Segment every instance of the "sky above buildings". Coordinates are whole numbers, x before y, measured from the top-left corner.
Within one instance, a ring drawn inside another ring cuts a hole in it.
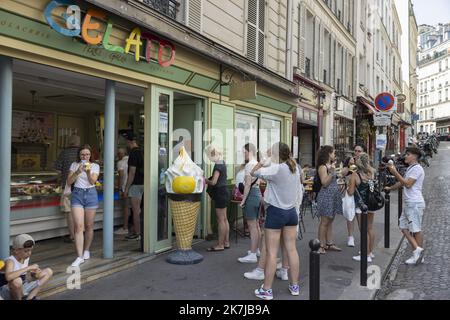
[[[439,23],[450,23],[450,0],[411,0],[414,6],[414,10],[416,18],[418,25],[425,24],[432,25],[436,25]]]

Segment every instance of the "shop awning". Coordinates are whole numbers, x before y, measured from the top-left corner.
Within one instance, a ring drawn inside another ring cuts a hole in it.
[[[375,114],[377,111],[371,102],[362,97],[358,97],[357,99],[358,103],[364,106],[368,109],[370,114]]]

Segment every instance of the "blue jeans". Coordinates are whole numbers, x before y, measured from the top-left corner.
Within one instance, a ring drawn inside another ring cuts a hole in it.
[[[89,188],[85,189],[75,187],[72,192],[71,197],[71,207],[74,208],[81,208],[93,210],[98,208],[98,197],[96,188],[94,187]]]

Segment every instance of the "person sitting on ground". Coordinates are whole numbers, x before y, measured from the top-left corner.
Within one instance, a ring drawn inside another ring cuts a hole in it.
[[[49,280],[53,274],[52,270],[48,268],[41,270],[37,264],[29,266],[29,262],[35,243],[33,238],[27,234],[20,234],[13,240],[12,255],[6,259],[4,270],[4,272],[0,274],[0,297],[5,300],[36,300],[37,295],[42,288]]]

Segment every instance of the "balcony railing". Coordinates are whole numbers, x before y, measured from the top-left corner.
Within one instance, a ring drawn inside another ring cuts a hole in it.
[[[149,7],[160,13],[165,15],[175,20],[176,20],[177,16],[178,7],[180,6],[180,2],[173,0],[143,0],[143,3]]]

